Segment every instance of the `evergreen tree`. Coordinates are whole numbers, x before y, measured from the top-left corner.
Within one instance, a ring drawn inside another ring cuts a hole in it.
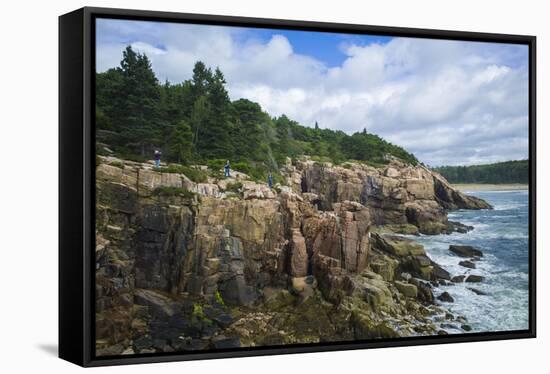
[[[184,120],[181,120],[174,129],[172,133],[168,142],[169,157],[175,160],[179,163],[187,164],[192,158],[193,152],[193,145],[192,138],[193,136],[190,125]]]
[[[265,179],[269,170],[277,173],[277,165],[284,163],[286,157],[296,158],[302,155],[310,155],[337,162],[352,159],[379,164],[387,162],[386,155],[390,154],[414,165],[418,162],[413,155],[373,134],[369,134],[364,130],[350,136],[340,131],[321,129],[316,120],[313,127],[305,127],[283,115],[278,118],[270,118],[257,103],[244,99],[231,102],[226,87],[226,80],[219,67],[213,71],[200,61],[194,65],[192,78],[176,85],[169,82],[159,83],[152,69],[151,63],[146,55],[138,53],[129,46],[124,51],[120,67],[96,74],[96,123],[98,130],[97,135],[100,142],[106,144],[122,157],[140,159],[151,156],[154,148],[162,149],[169,160],[180,162],[205,162],[221,159],[230,159],[243,170],[248,170],[254,178]],[[502,175],[508,176],[512,172],[502,171]],[[469,170],[460,173],[474,173]]]
[[[129,45],[123,53],[123,59],[121,63],[122,74],[123,78],[120,93],[118,100],[123,100],[124,104],[120,106],[121,112],[120,122],[123,127],[122,134],[126,141],[129,148],[140,150],[142,156],[145,156],[146,146],[152,148],[154,144],[160,143],[159,134],[155,131],[158,120],[157,115],[157,111],[160,95],[158,82],[153,70],[150,62],[146,55],[137,53]]]

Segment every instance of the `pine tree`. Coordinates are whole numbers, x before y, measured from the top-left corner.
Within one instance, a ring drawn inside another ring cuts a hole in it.
[[[175,160],[179,163],[187,164],[192,158],[193,152],[193,144],[192,140],[193,134],[190,126],[185,120],[181,120],[174,129],[168,141],[169,157]]]
[[[151,63],[146,55],[137,53],[129,45],[123,53],[123,59],[121,62],[121,68],[123,77],[119,101],[124,100],[124,105],[121,105],[121,123],[124,128],[122,133],[127,142],[127,147],[140,149],[141,155],[145,156],[146,146],[152,147],[156,143],[160,142],[159,135],[155,130],[158,119],[158,115],[157,110],[160,97],[160,93],[158,81],[152,69]]]

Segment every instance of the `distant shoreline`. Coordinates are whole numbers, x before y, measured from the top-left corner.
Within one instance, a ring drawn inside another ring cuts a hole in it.
[[[461,191],[507,191],[524,190],[528,190],[528,184],[471,184],[467,183],[465,184],[452,184],[453,187]]]

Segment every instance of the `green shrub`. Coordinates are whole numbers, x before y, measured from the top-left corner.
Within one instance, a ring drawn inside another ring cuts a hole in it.
[[[187,166],[179,165],[169,165],[171,166],[162,167],[157,170],[162,173],[170,173],[183,174],[191,180],[196,183],[203,183],[207,181],[208,176],[206,172],[201,170],[197,168]]]
[[[205,314],[202,305],[198,303],[194,303],[193,307],[192,318],[193,319],[199,322],[201,322],[207,325],[211,325],[213,323]]]
[[[215,299],[217,303],[223,306],[227,306],[226,305],[219,291],[216,291],[215,295]]]
[[[95,157],[95,161],[96,167],[100,165],[102,163],[102,159],[97,155]]]
[[[237,171],[247,174],[250,174],[252,169],[249,163],[245,162],[237,162],[232,165],[232,168]]]
[[[233,183],[228,183],[226,187],[226,191],[228,192],[241,193],[241,190],[243,186],[241,182],[235,182]]]
[[[207,165],[209,169],[216,170],[222,170],[227,160],[219,159],[211,159],[206,161],[206,165]]]

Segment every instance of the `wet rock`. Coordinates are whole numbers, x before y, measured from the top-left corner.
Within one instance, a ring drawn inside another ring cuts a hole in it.
[[[451,282],[456,283],[462,283],[466,277],[465,275],[456,275],[458,276],[454,276],[451,278]]]
[[[448,323],[443,323],[439,326],[442,328],[449,329],[458,329],[458,326],[454,324]]]
[[[479,290],[480,289],[472,288],[469,287],[467,288],[476,294],[479,295],[484,296],[489,295],[483,291]]]
[[[451,280],[451,276],[449,272],[442,268],[441,266],[434,262],[432,262],[433,269],[432,274],[432,279],[435,280],[443,279],[444,280]]]
[[[472,327],[470,325],[464,324],[462,325],[461,326],[461,327],[463,330],[468,332],[472,330]]]
[[[449,248],[450,251],[461,257],[482,257],[483,253],[479,250],[471,246],[467,245],[450,245]]]
[[[474,263],[470,261],[466,260],[465,261],[461,261],[460,260],[459,265],[470,269],[475,269],[476,267],[475,263]]]
[[[449,234],[454,232],[463,233],[467,233],[473,230],[475,228],[472,226],[466,225],[459,222],[452,221],[448,221],[447,232]]]
[[[482,282],[484,279],[484,277],[483,276],[471,274],[472,275],[468,275],[468,276],[465,281],[465,282],[474,283]]]
[[[444,302],[448,302],[450,303],[454,302],[454,298],[446,291],[445,291],[437,297],[437,299]]]

